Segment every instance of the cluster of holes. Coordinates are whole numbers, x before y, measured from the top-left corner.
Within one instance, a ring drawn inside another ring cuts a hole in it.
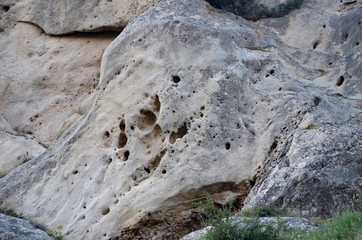
[[[275,71],[274,69],[270,69],[267,73],[265,77],[267,78],[271,75],[274,75]]]
[[[119,136],[118,143],[118,148],[124,148],[126,145],[128,141],[128,139],[125,133],[126,126],[125,121],[126,120],[122,119],[119,125],[120,131],[121,131]]]

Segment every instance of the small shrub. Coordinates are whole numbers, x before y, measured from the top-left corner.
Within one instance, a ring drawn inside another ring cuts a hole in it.
[[[48,230],[48,233],[47,231],[48,236],[49,236],[56,240],[63,240],[63,237],[62,232],[63,226],[59,226],[54,230]]]
[[[281,227],[276,228],[266,223],[260,223],[258,216],[269,216],[276,213],[271,207],[267,207],[255,208],[248,212],[249,218],[238,222],[236,218],[232,217],[233,204],[229,203],[225,208],[217,208],[209,196],[206,203],[196,203],[196,206],[200,208],[202,212],[207,218],[207,223],[213,227],[202,237],[207,240],[281,240],[283,239],[280,234],[283,224],[277,224]],[[246,227],[238,227],[242,222]]]
[[[1,209],[0,207],[0,213],[3,214],[14,217],[16,217],[20,218],[20,216],[12,209]]]
[[[278,216],[281,214],[270,206],[261,206],[259,207],[252,208],[250,209],[244,210],[241,212],[241,216],[248,217],[273,217]]]

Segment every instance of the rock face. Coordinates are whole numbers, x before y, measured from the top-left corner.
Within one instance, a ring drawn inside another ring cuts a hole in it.
[[[24,161],[37,156],[52,144],[76,120],[90,108],[94,99],[93,92],[99,81],[100,61],[104,50],[119,33],[115,32],[89,33],[81,33],[59,37],[52,37],[43,33],[41,29],[30,24],[16,22],[16,18],[21,15],[19,5],[24,2],[12,1],[2,1],[0,5],[0,62],[1,66],[0,79],[0,175],[5,174]]]
[[[28,221],[21,219],[1,214],[0,215],[0,239],[5,240],[50,240],[51,238],[43,231],[32,226]]]
[[[54,0],[47,1],[35,0],[28,0],[22,1],[20,6],[21,12],[17,20],[31,23],[41,27],[47,34],[56,35],[67,34],[77,32],[96,32],[108,30],[114,30],[119,31],[126,26],[128,22],[147,8],[155,0],[136,0],[132,1],[126,0],[78,0],[72,1],[60,0],[62,1]]]
[[[49,34],[109,29],[107,24],[88,26],[95,11],[86,11],[94,5],[107,3],[89,1],[81,18],[70,10],[82,1],[69,2],[69,13],[75,20],[61,18],[58,12],[54,13],[54,21],[46,22],[40,16],[47,15],[59,7],[54,3],[35,14],[33,10],[24,15],[24,7],[29,1],[20,1],[3,14],[13,27],[6,27],[0,42],[1,50],[1,66],[3,99],[1,109],[11,129],[39,142],[51,145],[45,152],[15,169],[0,180],[0,206],[14,209],[21,214],[53,229],[60,225],[64,226],[64,235],[68,239],[174,239],[195,228],[197,216],[191,202],[202,199],[207,191],[219,205],[232,196],[241,207],[247,196],[246,207],[270,203],[285,211],[294,212],[309,210],[308,214],[329,215],[332,206],[350,204],[344,199],[357,196],[361,189],[361,90],[361,10],[359,1],[352,6],[333,1],[306,1],[302,9],[280,19],[266,19],[253,23],[225,12],[212,10],[206,2],[199,0],[167,0],[156,3],[128,24],[119,36],[113,41],[115,35],[78,34],[64,37],[50,37],[33,25],[13,22],[16,17],[26,16]],[[19,55],[11,39],[22,39],[24,33],[30,46],[23,44]],[[321,191],[326,197],[322,202],[316,193]],[[37,1],[34,9],[41,9],[42,3]],[[112,41],[104,53],[98,70],[103,49]],[[22,72],[16,71],[19,65],[24,66]],[[65,24],[54,26],[57,21]]]

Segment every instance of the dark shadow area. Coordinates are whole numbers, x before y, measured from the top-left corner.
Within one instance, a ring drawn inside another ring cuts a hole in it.
[[[206,0],[211,6],[215,8],[224,10],[240,16],[248,20],[256,21],[265,18],[271,18],[269,17],[275,18],[284,16],[288,14],[295,9],[300,8],[303,3],[303,0],[289,0],[284,3],[279,4],[273,8],[269,8],[262,4],[255,3],[255,0]]]

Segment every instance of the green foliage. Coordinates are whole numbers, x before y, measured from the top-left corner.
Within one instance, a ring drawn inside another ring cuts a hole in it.
[[[250,209],[244,210],[241,212],[241,216],[248,217],[271,217],[278,216],[281,214],[270,206],[261,206],[259,207],[252,208]]]
[[[362,240],[362,212],[350,212],[341,215],[334,218],[323,226],[323,227],[319,229],[306,234],[294,239],[301,240]]]
[[[48,232],[47,232],[49,236],[56,240],[63,240],[63,237],[62,232],[63,226],[59,226],[54,230],[48,230]]]
[[[212,228],[204,235],[204,239],[209,240],[282,240],[281,234],[283,224],[278,224],[279,227],[275,228],[269,224],[261,223],[257,217],[264,216],[270,216],[276,213],[271,207],[264,207],[251,209],[247,214],[251,217],[241,222],[246,226],[241,229],[238,225],[242,223],[232,216],[233,205],[230,202],[226,207],[218,208],[209,196],[206,203],[196,203],[195,205],[201,209],[202,213],[206,216],[208,223]]]
[[[234,13],[235,14],[243,17],[248,20],[252,20],[255,21],[264,18],[268,18],[272,17],[275,18],[284,16],[288,14],[292,11],[296,9],[300,8],[303,3],[303,0],[289,0],[274,7],[270,9],[265,6],[266,5],[256,3],[252,0],[207,0],[213,7]]]
[[[14,217],[19,217],[17,218],[21,217],[12,209],[4,209],[0,208],[0,213],[3,214]]]
[[[196,203],[196,205],[206,217],[207,223],[213,227],[202,237],[207,240],[362,240],[362,212],[354,210],[337,216],[329,221],[319,221],[319,229],[308,232],[297,229],[287,229],[286,224],[278,218],[279,213],[269,206],[258,207],[242,211],[241,216],[246,217],[238,221],[237,218],[232,217],[232,202],[225,207],[218,207],[214,204],[212,199],[208,196],[206,203]],[[270,217],[277,216],[277,224],[272,225],[267,223],[261,223],[259,217]]]

